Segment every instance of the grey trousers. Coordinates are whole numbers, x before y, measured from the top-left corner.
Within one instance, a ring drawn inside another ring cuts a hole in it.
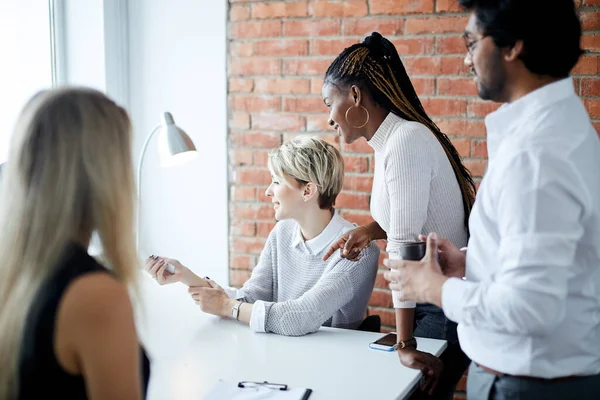
[[[600,374],[591,376],[561,380],[548,380],[517,377],[508,375],[500,377],[485,371],[472,362],[469,370],[467,382],[467,400],[570,400],[600,400]]]

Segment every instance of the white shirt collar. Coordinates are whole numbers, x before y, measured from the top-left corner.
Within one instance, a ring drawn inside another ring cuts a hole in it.
[[[518,127],[524,124],[531,114],[542,108],[547,107],[568,97],[574,95],[574,88],[572,78],[568,77],[559,81],[551,83],[533,91],[513,102],[504,104],[496,111],[489,114],[485,119],[485,123],[487,131],[487,142],[489,157],[491,160],[496,152],[500,144],[505,138],[510,136],[516,131]]]
[[[392,132],[394,126],[399,122],[404,120],[390,111],[371,139],[367,142],[376,152],[380,152],[384,151],[389,134]]]
[[[343,220],[339,214],[334,210],[332,219],[322,232],[314,238],[307,241],[304,240],[299,225],[297,227],[295,236],[291,243],[291,247],[296,247],[303,243],[311,254],[318,254],[335,240],[340,237],[344,228]]]

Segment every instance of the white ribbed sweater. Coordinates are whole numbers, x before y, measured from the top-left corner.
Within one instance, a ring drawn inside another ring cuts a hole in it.
[[[440,143],[431,131],[423,124],[405,120],[390,112],[375,134],[368,142],[375,152],[375,166],[373,187],[371,199],[371,215],[387,234],[387,251],[392,255],[402,242],[417,240],[419,235],[434,232],[440,237],[447,238],[459,248],[467,245],[468,236],[464,221],[464,212],[461,193],[458,182],[451,165]]]

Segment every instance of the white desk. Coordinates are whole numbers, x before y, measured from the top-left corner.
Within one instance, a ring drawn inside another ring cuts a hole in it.
[[[160,287],[149,278],[143,281],[144,306],[138,322],[139,333],[152,361],[152,372],[148,396],[148,400],[201,400],[219,378],[235,383],[244,380],[283,383],[295,387],[306,387],[314,390],[309,400],[352,399],[376,399],[387,400],[404,398],[420,379],[420,372],[401,366],[395,352],[386,352],[369,349],[368,345],[382,334],[339,329],[322,328],[314,334],[301,337],[287,337],[270,334],[259,334],[251,332],[248,327],[237,322],[204,314],[195,305],[182,284]],[[439,356],[447,345],[444,340],[418,339],[419,349]]]

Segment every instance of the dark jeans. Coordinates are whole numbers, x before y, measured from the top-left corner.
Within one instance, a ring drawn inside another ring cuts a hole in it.
[[[501,377],[487,372],[473,363],[469,369],[467,384],[467,395],[469,400],[572,400],[600,400],[600,374],[590,376],[553,380],[549,380],[506,375]]]
[[[444,365],[444,368],[436,389],[432,396],[426,394],[417,389],[410,398],[412,400],[452,399],[457,384],[469,365],[470,361],[468,357],[464,354],[459,345],[456,330],[456,324],[446,318],[441,309],[431,304],[418,304],[415,310],[415,325],[414,336],[421,337],[446,340],[448,341],[448,347],[442,354],[440,358]]]

